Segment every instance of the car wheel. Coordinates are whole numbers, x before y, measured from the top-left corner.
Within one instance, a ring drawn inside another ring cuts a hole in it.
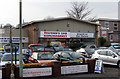
[[[118,68],[120,68],[120,61],[118,61],[118,65],[117,63]]]

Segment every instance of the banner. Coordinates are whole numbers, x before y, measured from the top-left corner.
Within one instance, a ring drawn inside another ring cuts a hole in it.
[[[72,32],[71,34],[70,32],[70,37],[73,38],[95,38],[94,33],[86,33],[76,32]]]
[[[70,38],[70,32],[64,32],[52,31],[40,31],[40,37],[43,38]]]
[[[48,67],[46,68],[31,68],[23,69],[23,77],[31,77],[44,76],[48,76],[52,75],[52,67]]]

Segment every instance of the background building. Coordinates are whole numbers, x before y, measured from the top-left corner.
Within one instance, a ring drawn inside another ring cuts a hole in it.
[[[76,44],[74,43],[78,44],[82,43],[87,44],[95,44],[97,43],[96,39],[97,41],[97,35],[96,35],[98,31],[97,32],[97,28],[98,24],[94,23],[81,20],[71,18],[67,17],[65,18],[61,18],[46,20],[33,21],[28,23],[23,24],[23,29],[25,29],[29,31],[28,35],[29,39],[29,44],[36,43],[40,43],[47,44],[51,42],[60,42],[66,46],[70,46]]]
[[[101,18],[94,20],[96,22],[102,25],[98,27],[99,32],[98,33],[98,37],[105,37],[108,41],[113,42],[120,42],[120,20],[116,19],[110,19]]]
[[[0,28],[0,48],[3,48],[3,46],[9,43],[10,43],[10,28]],[[12,43],[20,45],[19,44],[19,40],[20,34],[19,29],[12,28],[12,35],[11,33],[12,37]],[[23,30],[22,35],[22,40],[23,48],[27,48],[28,44],[28,30]]]

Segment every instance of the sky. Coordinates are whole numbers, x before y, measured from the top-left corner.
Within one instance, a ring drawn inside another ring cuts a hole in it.
[[[22,20],[24,20],[24,22],[28,22],[36,20],[41,20],[49,16],[56,18],[62,17],[66,17],[67,16],[66,11],[70,9],[71,7],[71,2],[75,1],[73,0],[22,0]],[[88,2],[88,7],[89,9],[93,9],[91,15],[89,17],[97,16],[95,17],[98,18],[118,18],[118,1],[120,0],[98,0],[100,1],[96,0],[75,0],[79,2],[81,2],[79,1],[86,2],[84,1]],[[17,26],[15,25],[19,24],[19,0],[0,0],[0,25],[4,25],[8,23],[9,23],[14,26]]]

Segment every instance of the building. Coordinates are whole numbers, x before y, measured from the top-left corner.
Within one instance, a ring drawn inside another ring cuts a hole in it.
[[[36,43],[40,43],[47,44],[53,42],[58,42],[56,43],[60,42],[66,46],[70,47],[69,46],[69,44],[72,44],[73,42],[77,44],[79,43],[92,44],[96,44],[97,42],[97,35],[96,35],[98,31],[97,32],[97,28],[98,24],[86,21],[76,19],[67,17],[63,18],[56,18],[48,20],[45,20],[33,21],[23,24],[23,29],[25,29],[29,31],[28,34],[29,40],[29,44]]]
[[[110,19],[101,18],[94,20],[94,22],[98,23],[102,26],[100,26],[98,28],[99,33],[98,31],[98,37],[105,37],[108,41],[113,42],[119,42],[120,40],[120,20],[116,19]]]
[[[10,28],[0,28],[0,48],[3,48],[3,46],[9,43],[10,43]],[[11,32],[12,31],[11,35],[12,37],[12,43],[17,44],[19,45],[19,41],[20,35],[19,29],[12,28]],[[28,44],[28,30],[23,30],[22,35],[22,42],[23,48],[27,48]]]

